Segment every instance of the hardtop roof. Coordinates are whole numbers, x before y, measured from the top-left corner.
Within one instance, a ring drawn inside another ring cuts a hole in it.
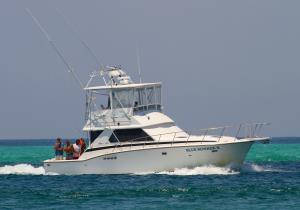
[[[117,85],[98,86],[93,86],[84,88],[84,90],[103,90],[116,89],[120,89],[137,88],[145,88],[155,86],[161,86],[162,83],[160,82],[156,83],[139,83],[135,84]]]

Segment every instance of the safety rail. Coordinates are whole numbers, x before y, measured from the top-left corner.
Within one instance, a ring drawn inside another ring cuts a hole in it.
[[[198,140],[203,142],[208,141],[207,137],[216,137],[218,140],[215,142],[219,142],[222,137],[225,137],[225,133],[226,134],[234,133],[234,135],[226,135],[228,137],[234,137],[236,141],[241,139],[250,138],[262,138],[261,133],[263,127],[271,124],[269,123],[241,123],[243,124],[218,127],[202,129],[197,130],[188,132],[184,131],[171,132],[158,134],[154,135],[148,135],[144,137],[135,138],[125,142],[117,142],[115,148],[121,145],[127,145],[131,147],[138,142],[144,146],[150,141],[139,141],[145,138],[145,140],[149,138],[154,139],[157,137],[157,141],[152,141],[151,143],[159,145],[161,142],[162,136],[167,135],[173,135],[170,143],[172,147],[176,138],[182,140],[180,141],[185,141],[186,144],[195,142],[194,141],[190,141],[190,137],[196,137],[198,136],[202,138]],[[219,131],[219,135],[212,134],[213,130],[214,132]],[[195,132],[199,132],[203,135],[194,135]],[[184,136],[179,136],[180,132],[186,135]],[[229,133],[230,128],[233,130]]]

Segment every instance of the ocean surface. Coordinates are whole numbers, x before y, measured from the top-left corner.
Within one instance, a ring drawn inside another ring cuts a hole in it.
[[[127,209],[251,209],[300,209],[300,138],[274,138],[270,144],[254,144],[247,156],[245,164],[241,171],[233,171],[229,169],[212,166],[204,166],[191,169],[177,169],[173,172],[121,175],[80,175],[74,176],[46,175],[41,162],[53,156],[53,146],[54,140],[0,140],[0,209]]]

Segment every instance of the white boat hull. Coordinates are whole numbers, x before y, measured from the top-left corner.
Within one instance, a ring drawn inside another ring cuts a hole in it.
[[[249,140],[247,141],[236,141],[231,143],[215,144],[192,143],[187,144],[158,146],[146,147],[136,149],[122,148],[110,149],[110,151],[105,153],[102,151],[92,151],[85,154],[78,160],[48,160],[44,161],[44,167],[47,172],[62,174],[115,174],[138,173],[151,172],[168,171],[172,171],[176,168],[191,168],[203,165],[228,166],[236,168],[241,167],[250,148],[254,141]]]

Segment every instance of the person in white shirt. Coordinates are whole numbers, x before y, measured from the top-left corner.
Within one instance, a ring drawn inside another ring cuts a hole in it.
[[[78,138],[76,141],[77,142],[73,144],[73,150],[74,148],[73,155],[73,159],[78,159],[80,155],[81,150],[80,141]]]

